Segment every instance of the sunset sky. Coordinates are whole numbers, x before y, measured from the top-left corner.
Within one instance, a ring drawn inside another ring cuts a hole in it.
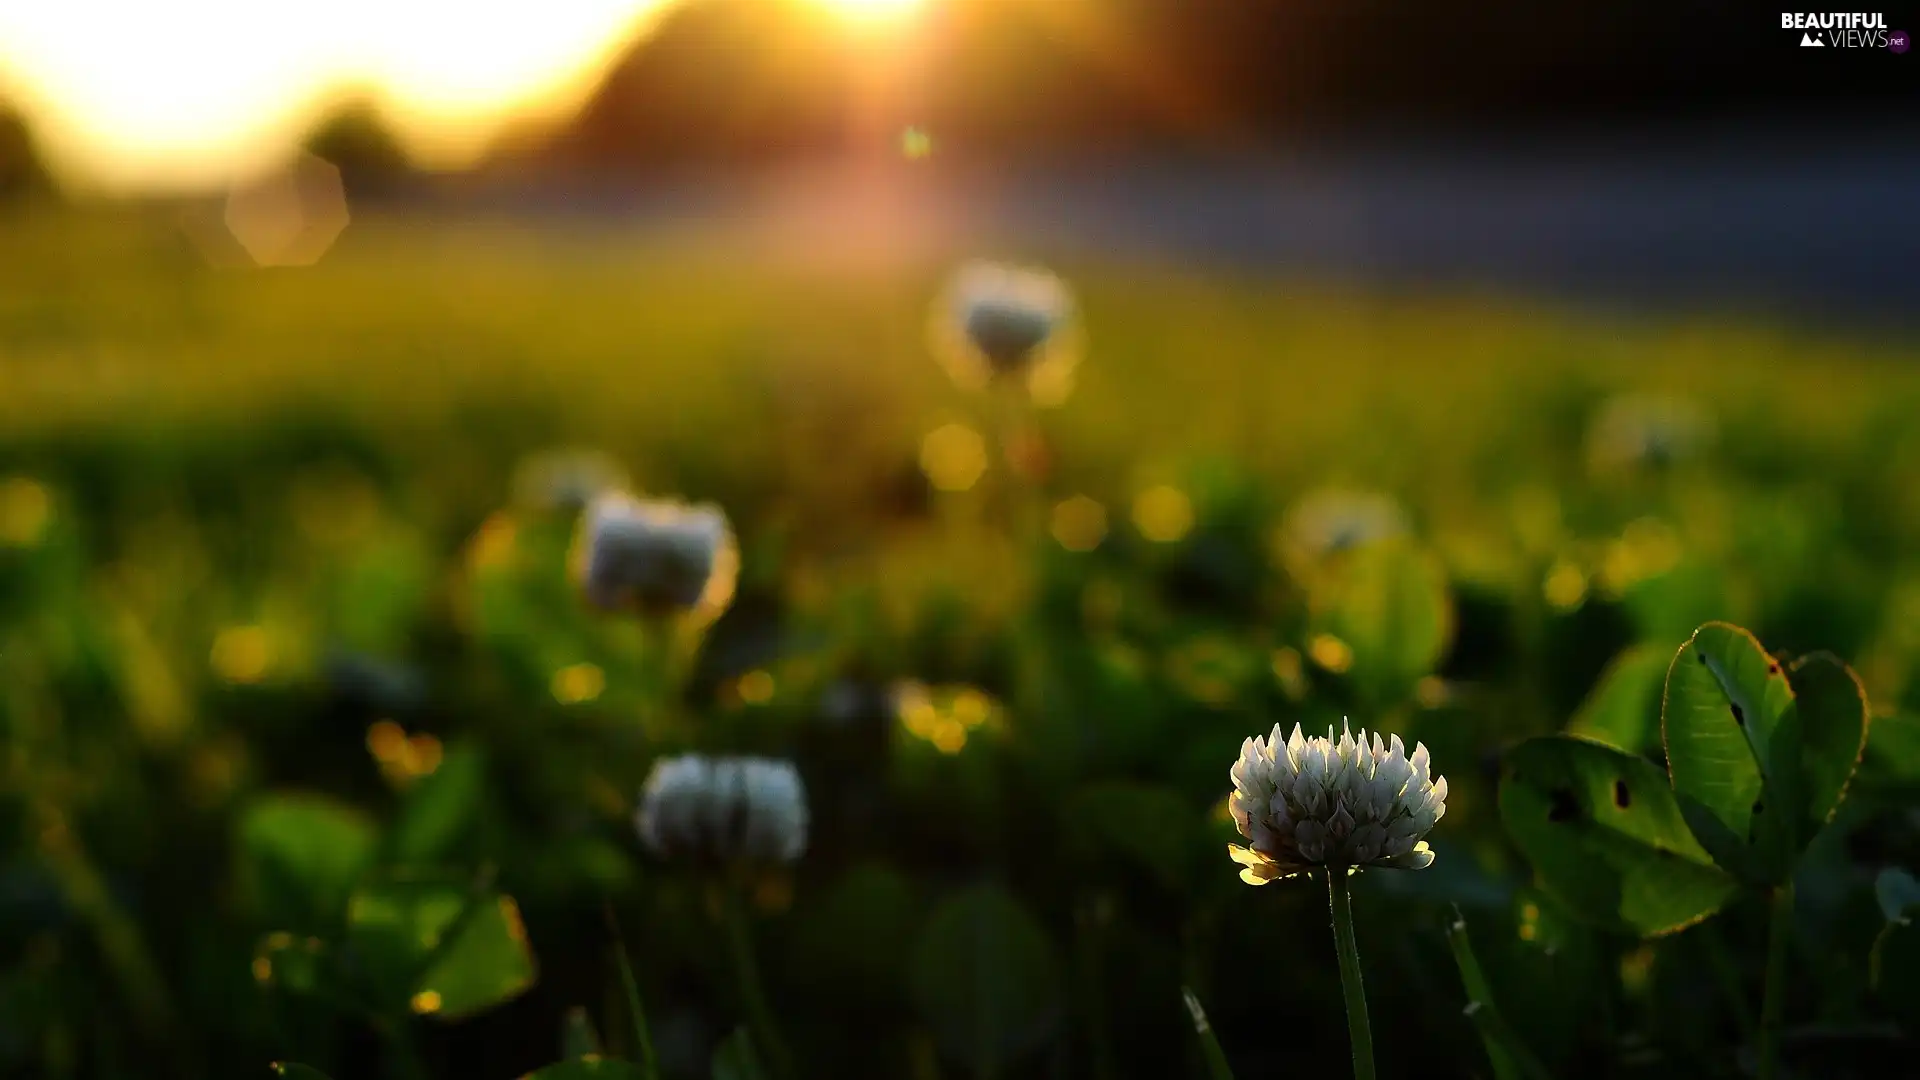
[[[267,166],[285,154],[309,125],[343,94],[367,93],[380,103],[409,149],[426,165],[455,167],[471,159],[508,118],[565,111],[591,89],[596,76],[669,0],[544,0],[489,4],[458,0],[167,0],[0,0],[0,97],[26,113],[57,171],[70,183],[110,191],[212,187]],[[850,17],[873,18],[930,0],[818,0]]]

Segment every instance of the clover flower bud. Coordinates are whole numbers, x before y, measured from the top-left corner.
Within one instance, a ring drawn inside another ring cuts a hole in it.
[[[664,858],[708,864],[740,864],[760,866],[791,863],[805,851],[809,819],[805,788],[792,762],[760,757],[711,757],[689,754],[657,761],[645,784],[636,818],[637,829],[645,845]]]
[[[1445,813],[1446,778],[1429,778],[1429,754],[1422,743],[1408,756],[1398,735],[1383,743],[1380,735],[1362,729],[1356,737],[1346,725],[1337,741],[1330,726],[1326,737],[1304,737],[1298,724],[1288,738],[1277,723],[1268,737],[1248,737],[1230,774],[1235,787],[1228,806],[1239,832],[1251,842],[1245,847],[1229,845],[1230,855],[1243,866],[1242,879],[1254,885],[1321,867],[1343,872],[1356,867],[1423,869],[1435,858],[1423,838]]]
[[[719,508],[705,504],[691,506],[673,501],[642,500],[611,491],[595,497],[585,511],[576,539],[573,559],[576,576],[589,603],[606,610],[630,610],[653,616],[685,611],[703,624],[717,617],[733,596],[739,565],[738,551],[726,516]]]
[[[996,380],[1019,379],[1026,381],[1036,400],[1046,405],[1063,398],[1071,385],[1071,371],[1078,358],[1071,332],[1075,304],[1065,284],[1050,272],[976,261],[960,268],[936,314],[936,347],[957,383],[974,388]]]

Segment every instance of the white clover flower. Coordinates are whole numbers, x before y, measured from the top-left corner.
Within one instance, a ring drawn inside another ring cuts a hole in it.
[[[1398,502],[1386,494],[1325,489],[1304,496],[1293,505],[1286,518],[1285,537],[1302,555],[1312,558],[1405,534],[1408,528],[1406,515]]]
[[[1693,455],[1710,443],[1716,431],[1712,416],[1695,402],[1682,398],[1647,395],[1621,395],[1607,401],[1598,412],[1588,433],[1587,450],[1589,463],[1596,471],[1637,466],[1664,466]]]
[[[1257,885],[1319,867],[1338,869],[1371,866],[1422,870],[1435,856],[1423,839],[1445,812],[1446,778],[1429,779],[1429,757],[1422,743],[1408,756],[1398,735],[1384,745],[1379,734],[1360,731],[1357,739],[1347,726],[1336,742],[1330,725],[1327,737],[1304,738],[1298,724],[1287,739],[1277,723],[1268,737],[1248,737],[1231,772],[1234,788],[1229,807],[1240,833],[1251,841],[1246,847],[1229,845],[1230,856],[1243,865],[1242,880]]]
[[[573,558],[575,574],[589,602],[606,610],[625,609],[653,615],[684,611],[702,623],[715,619],[732,598],[739,569],[739,553],[725,514],[711,504],[689,505],[672,501],[637,499],[624,493],[608,492],[595,497],[586,509],[575,540]]]
[[[711,757],[689,754],[657,761],[646,782],[636,817],[637,830],[647,846],[662,857],[711,864],[770,865],[792,863],[805,851],[809,820],[805,788],[792,762],[762,757]]]
[[[554,449],[529,456],[516,469],[513,486],[516,500],[524,505],[545,509],[578,511],[604,492],[626,489],[630,479],[621,464],[609,455],[596,451],[580,449]]]
[[[1066,285],[1052,272],[979,261],[968,263],[957,272],[935,314],[935,348],[957,383],[973,389],[995,380],[1024,379],[1038,404],[1051,404],[1063,399],[1071,387],[1072,370],[1078,359],[1073,299]]]

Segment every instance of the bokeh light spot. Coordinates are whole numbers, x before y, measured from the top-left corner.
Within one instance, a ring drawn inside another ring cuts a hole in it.
[[[1157,485],[1140,493],[1134,502],[1133,519],[1136,527],[1142,536],[1154,542],[1169,543],[1180,541],[1191,530],[1194,520],[1193,509],[1189,498],[1183,491],[1168,485]]]
[[[931,156],[933,149],[933,141],[931,135],[917,127],[909,127],[902,133],[900,142],[902,155],[910,161],[921,161]]]
[[[226,200],[224,222],[234,238],[258,266],[309,266],[319,261],[346,227],[349,217],[345,193],[337,167],[313,155],[303,155],[288,166],[250,184],[235,187]]]
[[[1072,497],[1057,504],[1053,509],[1051,517],[1051,534],[1062,547],[1072,552],[1088,552],[1097,547],[1104,538],[1107,530],[1107,518],[1105,508],[1092,498],[1083,495]]]
[[[944,717],[935,724],[930,741],[943,754],[956,754],[965,747],[967,739],[967,730],[959,721],[950,717]]]
[[[413,1012],[417,1014],[426,1015],[438,1012],[441,1007],[442,997],[436,990],[423,990],[413,996],[410,1003]]]
[[[985,442],[977,431],[963,424],[951,423],[930,432],[923,440],[919,461],[930,482],[938,489],[949,492],[962,492],[972,488],[986,470],[988,462]]]
[[[0,482],[0,544],[21,547],[31,546],[39,540],[51,517],[51,499],[45,487],[32,479],[24,477],[13,477]]]
[[[211,665],[216,674],[225,681],[235,684],[251,684],[260,682],[268,672],[273,658],[271,642],[264,628],[250,625],[226,628],[217,635],[210,654]]]
[[[737,691],[741,700],[746,703],[756,705],[765,704],[773,698],[776,687],[773,677],[768,671],[756,669],[743,674],[737,682]]]
[[[1353,654],[1351,647],[1345,642],[1332,634],[1322,633],[1314,636],[1309,645],[1308,654],[1316,665],[1335,674],[1344,673],[1352,666]]]
[[[1560,560],[1553,565],[1545,579],[1543,589],[1545,599],[1556,610],[1565,612],[1577,609],[1585,600],[1588,590],[1587,576],[1578,565],[1566,560]]]
[[[562,704],[579,704],[592,701],[598,698],[604,690],[605,680],[603,671],[594,664],[582,662],[567,666],[554,673],[551,682],[551,691],[555,699]]]

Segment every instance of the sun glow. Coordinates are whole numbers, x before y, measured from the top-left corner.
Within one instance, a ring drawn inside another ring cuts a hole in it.
[[[928,0],[817,0],[822,4],[848,17],[860,20],[883,20],[900,16],[925,4]]]
[[[589,91],[597,75],[664,0],[545,0],[537,4],[474,4],[460,0],[335,0],[319,5],[282,0],[174,0],[136,5],[116,0],[0,0],[0,97],[25,111],[58,170],[69,178],[111,189],[191,188],[218,185],[282,159],[316,118],[347,94],[367,95],[380,106],[409,150],[427,166],[458,166],[473,158],[509,119],[562,113]]]

